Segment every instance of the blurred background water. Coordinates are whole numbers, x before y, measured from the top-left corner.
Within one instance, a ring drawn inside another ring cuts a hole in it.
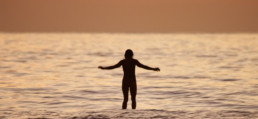
[[[234,110],[237,117],[242,117],[236,114],[244,114],[243,117],[258,117],[258,113],[250,113],[258,111],[258,34],[115,34],[53,33],[0,33],[0,118],[9,118],[39,116],[48,113],[49,117],[57,118],[66,113],[77,113],[83,111],[109,110],[104,117],[110,117],[110,112],[123,116],[128,115],[120,110],[123,98],[121,88],[123,72],[121,67],[113,70],[100,70],[96,67],[100,65],[107,66],[115,64],[123,58],[126,49],[132,49],[134,52],[134,57],[144,64],[155,67],[160,67],[161,72],[157,72],[136,68],[137,83],[138,87],[137,103],[138,115],[145,113],[144,118],[156,111],[165,113],[177,110],[186,110],[195,112],[199,110],[216,111],[212,117],[222,111],[229,110]],[[131,101],[129,101],[128,106],[130,108]],[[183,114],[180,111],[176,114]],[[197,115],[202,114],[198,111]]]

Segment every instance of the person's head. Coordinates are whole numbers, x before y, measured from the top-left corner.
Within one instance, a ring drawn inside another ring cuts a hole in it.
[[[134,55],[132,50],[131,49],[127,49],[125,52],[125,55],[124,55],[126,59],[131,59],[133,56]]]

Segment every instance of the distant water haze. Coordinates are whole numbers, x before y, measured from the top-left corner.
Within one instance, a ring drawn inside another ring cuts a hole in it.
[[[0,32],[134,32],[193,32],[195,33],[202,32],[258,32],[258,0],[77,0],[75,1],[67,0],[0,0]]]

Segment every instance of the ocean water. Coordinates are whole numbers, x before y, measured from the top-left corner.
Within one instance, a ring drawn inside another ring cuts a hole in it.
[[[0,33],[0,119],[53,118],[69,119],[112,118],[161,118],[192,119],[207,118],[216,119],[220,118],[233,119],[258,118],[258,34],[114,34],[60,33]],[[154,67],[158,67],[162,70],[158,72],[136,68],[137,83],[138,87],[137,102],[137,110],[130,109],[131,100],[128,101],[128,110],[121,110],[121,106],[123,98],[121,88],[123,72],[121,67],[113,70],[101,70],[97,68],[100,65],[107,66],[115,64],[122,59],[126,49],[132,49],[134,52],[134,58],[138,59],[143,64]]]

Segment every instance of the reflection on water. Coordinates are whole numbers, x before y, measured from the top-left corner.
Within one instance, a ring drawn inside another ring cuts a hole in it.
[[[134,50],[135,58],[147,65],[158,66],[161,68],[161,72],[152,72],[137,68],[137,77],[138,91],[137,100],[138,104],[137,108],[147,115],[153,111],[149,109],[163,110],[164,115],[169,115],[173,114],[173,110],[191,110],[187,114],[201,110],[210,110],[204,113],[218,114],[219,113],[224,114],[225,111],[221,111],[214,113],[210,113],[217,110],[236,110],[240,112],[234,114],[250,113],[250,117],[252,111],[258,111],[258,46],[258,34],[7,34],[1,33],[0,38],[0,113],[3,117],[26,115],[38,115],[42,112],[52,115],[62,114],[72,112],[104,110],[108,109],[107,114],[113,109],[117,109],[116,113],[122,114],[125,113],[137,113],[141,116],[141,112],[123,112],[117,111],[121,108],[122,98],[121,84],[122,78],[122,69],[117,69],[110,71],[100,71],[96,66],[103,65],[114,64],[118,61],[123,58],[124,51],[129,48]],[[108,117],[119,118],[113,115]],[[226,112],[227,115],[233,112]]]

